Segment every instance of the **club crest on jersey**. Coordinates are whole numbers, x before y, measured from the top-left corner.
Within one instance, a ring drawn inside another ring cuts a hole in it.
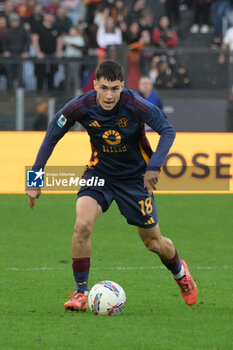
[[[118,121],[118,126],[122,128],[127,127],[129,123],[128,119],[125,117],[121,117]]]
[[[121,135],[115,130],[109,130],[105,131],[102,137],[103,137],[103,138],[108,144],[113,145],[119,145],[117,144],[121,143]]]
[[[67,118],[62,114],[57,121],[57,125],[61,128],[63,128],[67,121]]]

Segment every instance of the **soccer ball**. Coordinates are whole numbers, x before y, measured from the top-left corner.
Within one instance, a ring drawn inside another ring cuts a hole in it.
[[[93,286],[89,293],[88,298],[88,304],[90,309],[94,314],[99,315],[116,315],[120,313],[124,310],[126,302],[126,296],[124,291],[122,287],[118,284],[112,281],[102,281]]]

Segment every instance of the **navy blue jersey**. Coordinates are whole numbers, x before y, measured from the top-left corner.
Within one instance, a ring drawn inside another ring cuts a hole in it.
[[[44,167],[56,144],[73,125],[77,121],[83,125],[89,134],[92,150],[92,156],[89,165],[103,172],[107,175],[120,178],[135,176],[141,176],[146,170],[159,170],[172,144],[175,137],[175,130],[167,120],[167,116],[158,108],[145,100],[132,90],[123,89],[119,103],[110,111],[106,111],[96,104],[96,91],[94,90],[75,98],[66,104],[55,116],[49,126],[44,140],[39,151],[33,169],[39,169]],[[144,122],[161,135],[156,151],[153,153],[145,134]],[[81,152],[78,148],[75,152]]]

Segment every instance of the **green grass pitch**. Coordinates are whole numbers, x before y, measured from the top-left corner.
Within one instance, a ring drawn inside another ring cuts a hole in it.
[[[156,195],[161,231],[172,239],[181,257],[187,261],[199,289],[198,303],[192,307],[186,306],[175,283],[167,270],[163,268],[157,256],[147,251],[140,240],[134,227],[128,225],[115,204],[99,220],[92,235],[93,249],[89,287],[102,280],[109,279],[121,284],[127,295],[126,310],[119,316],[107,317],[96,316],[89,311],[85,313],[64,312],[63,304],[67,300],[66,293],[74,291],[74,285],[71,267],[70,244],[75,216],[75,195],[41,195],[33,211],[28,207],[26,197],[22,195],[0,195],[0,238],[0,270],[1,274],[0,283],[1,296],[0,315],[0,349],[35,350],[109,349],[162,350],[233,350],[233,280],[232,276],[233,262],[232,240],[233,218],[233,195]]]

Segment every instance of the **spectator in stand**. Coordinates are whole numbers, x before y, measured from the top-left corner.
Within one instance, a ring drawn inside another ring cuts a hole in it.
[[[146,7],[142,12],[141,17],[139,19],[139,23],[141,30],[147,30],[151,33],[153,32],[154,24],[155,26],[154,19],[153,11],[150,7]]]
[[[83,38],[85,42],[85,45],[82,51],[83,51],[84,55],[85,54],[87,53],[88,45],[88,37],[86,31],[86,26],[84,21],[79,21],[76,26],[78,30],[78,31]]]
[[[119,23],[119,27],[122,33],[122,39],[123,43],[127,43],[127,38],[128,26],[126,21],[123,21]]]
[[[153,90],[153,85],[151,79],[147,76],[143,76],[139,79],[138,86],[138,93],[145,99],[154,105],[160,108],[161,110],[163,107],[162,102],[158,95],[156,91]],[[146,123],[145,125],[145,131],[153,131]]]
[[[121,45],[122,43],[122,35],[121,30],[117,27],[113,17],[109,16],[106,21],[105,27],[99,28],[97,34],[97,40],[98,46],[104,49],[106,49],[108,45]]]
[[[83,1],[86,6],[86,16],[85,20],[88,24],[93,23],[96,9],[98,5],[103,4],[104,4],[104,0],[85,0]]]
[[[138,88],[139,90],[139,94],[148,101],[161,109],[163,108],[162,102],[161,101],[156,91],[153,90],[153,85],[151,80],[150,77],[146,76],[142,76],[139,80]]]
[[[161,57],[157,55],[153,57],[151,65],[151,69],[148,74],[154,86],[155,86],[156,80],[159,74],[159,64],[161,61]]]
[[[140,37],[140,27],[138,22],[135,21],[128,25],[128,29],[126,35],[126,39],[128,44],[132,44],[139,41]]]
[[[178,28],[178,27],[180,20],[180,14],[179,9],[180,1],[178,0],[161,0],[159,1],[165,5],[165,11],[166,15],[169,19],[169,21],[172,27]]]
[[[170,26],[169,20],[167,16],[161,16],[158,23],[158,27],[155,28],[153,32],[153,41],[156,46],[162,48],[167,48],[174,47],[177,45],[178,41],[178,37],[176,31],[172,30]]]
[[[82,0],[64,0],[62,3],[62,7],[66,8],[67,12],[67,16],[71,19],[73,24],[75,25],[80,21],[84,19],[85,15],[85,6]]]
[[[160,88],[173,88],[175,85],[175,78],[171,69],[168,62],[166,61],[161,61],[159,65],[159,73],[155,83],[155,87]]]
[[[213,0],[193,0],[194,14],[194,21],[192,26],[191,27],[190,31],[193,35],[199,32],[199,29],[201,34],[205,34],[209,33],[210,27],[209,28],[210,22],[210,13],[211,1]]]
[[[15,12],[18,13],[21,18],[27,18],[31,16],[32,14],[32,3],[27,0],[21,0],[15,7]],[[33,0],[33,1],[35,5],[35,1]]]
[[[212,0],[211,11],[212,15],[212,19],[214,31],[214,34],[212,46],[213,48],[218,47],[221,45],[222,39],[222,19],[226,11],[230,6],[230,1],[228,0]]]
[[[14,6],[14,4],[12,0],[6,0],[5,3],[5,7],[4,14],[7,19],[9,18],[10,14],[15,13]]]
[[[0,55],[2,55],[3,51],[3,45],[2,40],[3,42],[3,37],[4,37],[7,30],[7,20],[5,16],[1,15],[0,16]],[[2,75],[6,75],[6,73],[5,69],[4,64],[0,63],[0,76]]]
[[[72,21],[67,15],[67,10],[63,7],[58,7],[57,11],[57,15],[55,21],[55,25],[61,34],[68,34],[70,29],[73,25]]]
[[[28,31],[32,33],[36,31],[38,24],[39,26],[42,22],[42,19],[43,9],[42,5],[38,3],[36,3],[33,8],[32,13],[32,15],[24,20],[24,26]]]
[[[1,15],[0,16],[0,54],[2,54],[3,50],[2,45],[3,47],[2,43],[3,37],[4,37],[7,30],[7,20],[5,16]]]
[[[142,13],[146,5],[146,0],[134,0],[131,10],[130,10],[128,15],[127,20],[128,23],[137,22],[139,23],[139,21],[142,15]]]
[[[63,38],[64,56],[64,57],[77,58],[82,57],[84,48],[85,48],[85,44],[86,44],[83,36],[76,26],[72,26],[69,31],[69,34]],[[81,64],[77,61],[71,61],[68,65],[68,69],[66,77],[67,79],[67,84],[68,89],[76,93],[77,89],[80,89],[82,85],[81,82]]]
[[[223,39],[222,46],[222,50],[226,51],[228,48],[232,53],[233,51],[233,26],[229,28],[228,28]],[[226,53],[222,52],[219,57],[219,63],[222,64],[225,62],[225,54]]]
[[[111,13],[117,25],[118,25],[123,22],[127,20],[127,16],[128,12],[126,5],[125,5],[123,0],[116,0],[114,4],[111,9]]]
[[[146,29],[143,29],[140,34],[139,42],[143,44],[142,49],[150,49],[154,48],[154,45],[150,31]]]
[[[99,28],[105,27],[107,18],[110,16],[110,10],[109,6],[98,5],[96,9],[94,19],[93,21],[98,27]]]
[[[93,55],[93,54],[96,55],[98,47],[97,39],[96,36],[97,36],[96,34],[98,30],[98,26],[94,23],[90,23],[87,27],[86,30],[87,44],[88,50],[88,54]]]
[[[154,49],[154,45],[150,31],[146,29],[145,29],[143,30],[142,30],[140,35],[138,49],[139,59],[140,71],[144,74],[148,72],[149,66],[150,64],[148,58],[151,58],[153,55]],[[131,48],[132,50],[132,45]]]
[[[4,35],[2,43],[3,47],[3,56],[9,58],[13,58],[17,59],[20,57],[25,58],[29,57],[30,38],[29,35],[25,29],[21,24],[21,20],[19,15],[16,13],[14,13],[9,16],[9,27]],[[22,68],[22,64],[18,63],[10,63],[6,64],[7,86],[8,90],[12,90],[14,87],[14,83],[15,77],[18,82],[18,86],[23,86]]]
[[[64,52],[64,56],[67,57],[82,57],[85,46],[86,45],[85,40],[82,34],[78,29],[77,26],[72,26],[69,31],[68,35],[64,36],[63,40]]]
[[[28,0],[28,5],[31,10],[32,13],[33,8],[37,2],[37,0]]]
[[[55,15],[57,15],[57,11],[60,3],[60,0],[50,0],[47,6],[45,6],[45,12],[54,12]]]
[[[43,16],[43,20],[41,24],[37,27],[36,31],[32,35],[32,39],[33,45],[37,58],[43,59],[50,55],[52,56],[61,57],[62,55],[62,37],[57,29],[54,24],[55,20],[55,16],[54,12],[50,10],[49,12],[45,12]],[[37,89],[41,91],[41,90],[45,89],[54,90],[54,75],[58,69],[58,65],[53,63],[35,63],[35,74],[37,78]]]
[[[229,9],[228,7],[222,19],[222,33],[223,37],[225,36],[227,29],[233,26],[233,0],[231,0],[230,5]]]
[[[185,63],[179,63],[176,68],[175,71],[175,82],[174,87],[177,88],[185,89],[191,87],[191,85],[190,78],[188,73],[188,69]]]
[[[142,39],[141,34],[140,27],[138,22],[134,21],[129,25],[128,30],[126,34],[126,38],[128,46],[129,51],[128,52],[128,59],[127,84],[128,88],[137,90],[138,86],[138,82],[141,75],[140,63],[141,59],[141,53],[144,46],[144,35]],[[141,39],[142,40],[140,43],[140,37]]]

